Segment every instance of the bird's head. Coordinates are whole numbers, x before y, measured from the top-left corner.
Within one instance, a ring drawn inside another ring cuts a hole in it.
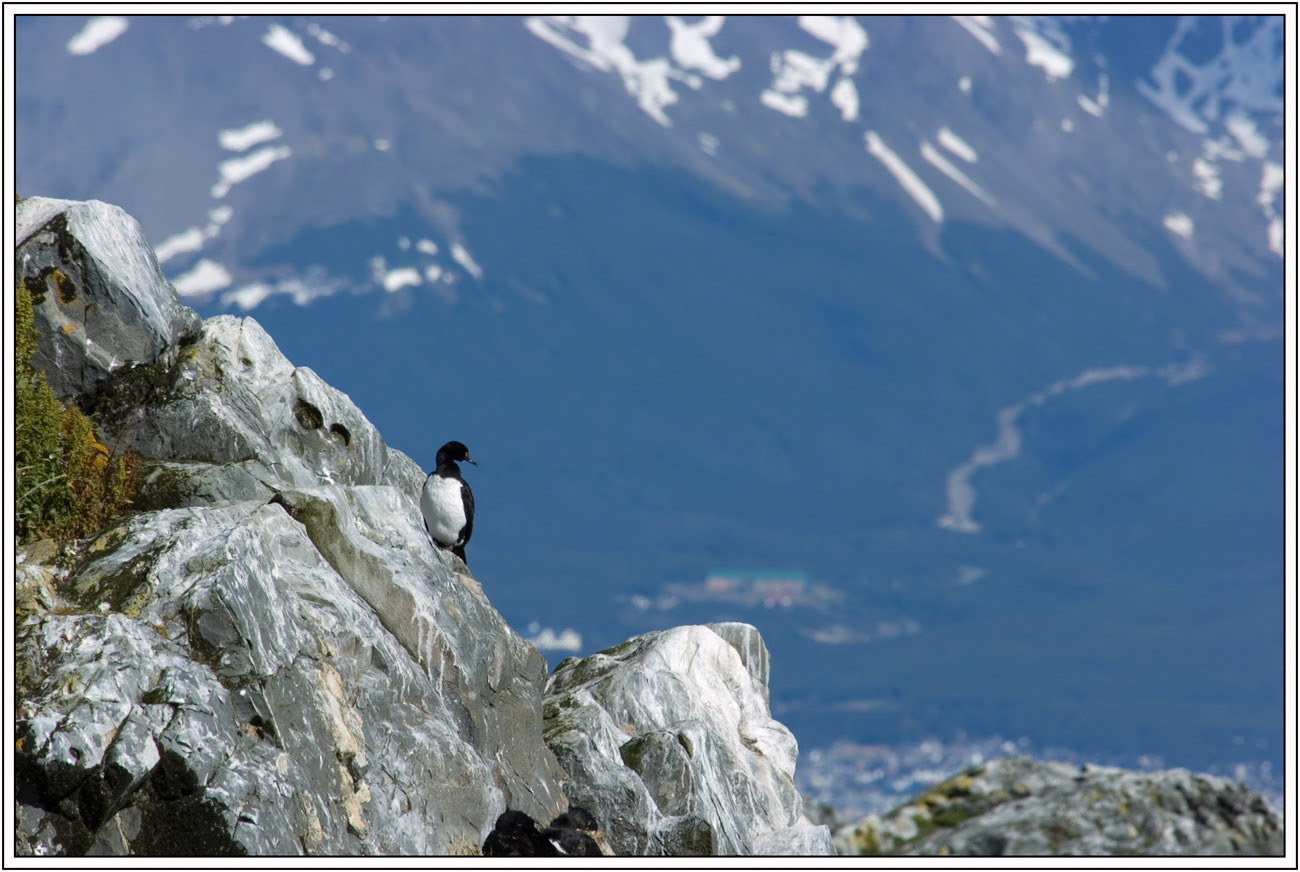
[[[438,451],[436,457],[436,462],[440,467],[445,461],[466,462],[477,465],[476,461],[470,458],[468,449],[464,444],[458,441],[451,441],[444,444]]]

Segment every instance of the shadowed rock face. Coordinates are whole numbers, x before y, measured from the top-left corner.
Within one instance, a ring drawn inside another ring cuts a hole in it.
[[[37,365],[46,372],[47,380],[59,398],[82,397],[107,377],[133,363],[151,363],[171,347],[191,341],[198,335],[200,319],[196,312],[178,301],[138,223],[118,207],[97,201],[78,202],[35,197],[19,202],[16,211],[16,260],[18,276],[33,295],[35,326],[42,336],[37,349]]]

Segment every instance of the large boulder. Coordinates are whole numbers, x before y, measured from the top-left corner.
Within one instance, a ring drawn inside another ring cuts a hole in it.
[[[40,335],[36,360],[56,394],[62,399],[79,398],[93,390],[108,376],[134,363],[152,363],[167,351],[196,338],[201,320],[194,310],[179,303],[174,289],[164,276],[138,223],[120,208],[98,201],[72,201],[33,197],[19,202],[16,209],[16,261],[18,277],[34,296],[34,324]]]
[[[1260,796],[1229,780],[1179,769],[1150,773],[1011,757],[993,760],[970,769],[926,791],[883,817],[874,815],[837,831],[835,840],[842,854],[963,855],[989,856],[1112,855],[1282,855],[1285,850],[1281,820]]]
[[[570,658],[559,664],[546,684],[545,738],[572,778],[563,786],[570,802],[592,809],[617,854],[660,855],[834,854],[829,829],[814,825],[803,816],[801,796],[792,783],[798,748],[791,732],[771,717],[768,699],[768,652],[757,630],[746,623],[680,627],[644,635],[584,659]]]

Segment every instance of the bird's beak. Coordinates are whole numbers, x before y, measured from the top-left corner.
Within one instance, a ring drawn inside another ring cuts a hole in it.
[[[464,461],[474,465],[478,465],[476,461],[467,456]]]

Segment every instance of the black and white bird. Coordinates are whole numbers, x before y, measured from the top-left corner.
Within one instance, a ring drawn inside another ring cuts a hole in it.
[[[422,490],[420,504],[426,528],[434,543],[442,549],[448,549],[462,560],[466,560],[464,548],[472,536],[474,515],[474,498],[469,485],[463,480],[458,463],[462,461],[477,465],[470,457],[467,447],[459,441],[449,441],[439,449],[436,456],[436,469],[428,475]]]
[[[482,848],[482,856],[558,856],[559,852],[555,846],[539,832],[535,821],[525,813],[513,810],[508,810],[498,817],[495,827],[488,836]]]
[[[560,854],[571,856],[603,856],[604,852],[593,837],[598,832],[598,824],[591,812],[580,806],[570,806],[568,811],[557,816],[546,829],[542,830],[541,836],[552,844]]]
[[[598,832],[598,823],[590,812],[580,806],[571,806],[569,811],[558,815],[548,827],[539,832],[536,822],[525,813],[509,809],[497,819],[495,828],[488,836],[482,848],[482,856],[605,856],[612,852],[604,851],[592,836]]]

